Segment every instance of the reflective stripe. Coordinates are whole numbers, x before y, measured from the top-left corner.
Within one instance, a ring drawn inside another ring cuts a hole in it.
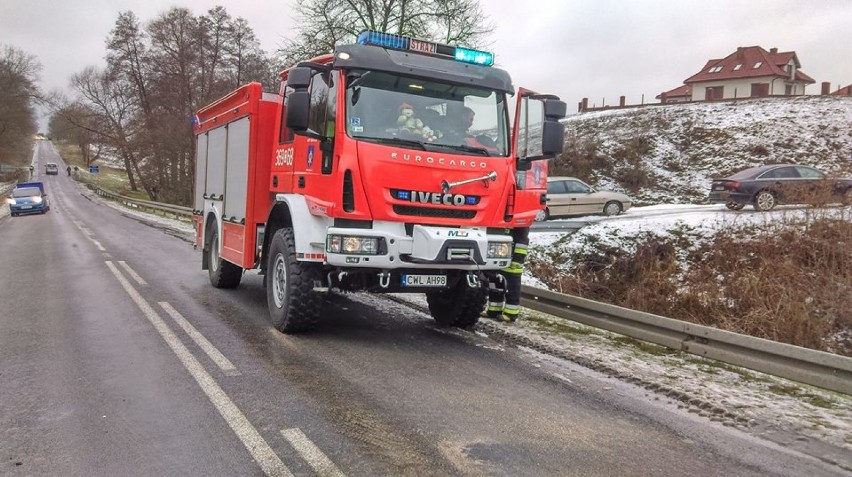
[[[520,311],[519,307],[512,308],[510,305],[506,305],[503,310],[503,314],[506,315],[511,316],[515,316],[515,317],[519,315]]]
[[[527,255],[528,251],[528,245],[518,243],[514,245],[514,253],[516,254]]]
[[[497,312],[501,311],[503,307],[503,303],[489,303],[487,309],[487,311],[497,311]]]

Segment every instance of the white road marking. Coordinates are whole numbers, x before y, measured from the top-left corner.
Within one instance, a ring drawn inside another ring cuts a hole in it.
[[[124,261],[118,261],[118,263],[124,268],[128,275],[129,275],[140,285],[147,285],[147,282],[143,279]]]
[[[331,460],[298,428],[294,428],[280,431],[285,438],[293,447],[306,461],[316,473],[319,477],[345,477],[345,474],[341,472]]]
[[[231,376],[239,376],[241,374],[229,360],[213,345],[190,323],[175,309],[167,302],[157,302],[178,324],[226,375]]]
[[[100,242],[92,238],[89,239],[96,245],[96,246],[99,250],[100,251],[105,252],[106,250],[100,243]]]
[[[270,476],[283,476],[292,477],[293,475],[249,421],[210,375],[169,328],[156,312],[133,287],[112,262],[106,260],[107,265],[125,290],[173,351],[187,370],[196,381],[212,403],[266,474]]]

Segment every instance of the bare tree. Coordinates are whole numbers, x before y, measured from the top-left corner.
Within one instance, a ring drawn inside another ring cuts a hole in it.
[[[132,190],[138,190],[137,179],[146,191],[151,195],[150,185],[140,171],[140,163],[145,146],[138,141],[143,131],[144,122],[140,120],[139,103],[135,100],[134,87],[128,82],[115,80],[92,66],[72,77],[72,85],[83,101],[83,105],[95,113],[88,124],[101,143],[111,146],[123,162]]]
[[[336,45],[353,41],[358,33],[367,29],[409,36],[446,43],[477,47],[482,45],[494,28],[484,14],[477,0],[305,0],[297,4],[298,25],[294,36],[286,41],[278,51],[279,61],[288,66],[304,59],[331,52]]]
[[[96,112],[92,121],[82,121],[77,114],[75,124],[91,131],[93,144],[102,141],[123,160],[133,189],[141,185],[152,199],[187,205],[192,201],[191,187],[194,170],[194,139],[191,119],[199,108],[246,82],[259,81],[273,89],[275,75],[267,55],[260,48],[254,33],[244,19],[231,17],[223,7],[215,7],[202,16],[194,16],[188,9],[175,7],[142,24],[131,11],[120,13],[107,41],[107,68],[103,71],[88,69],[75,76],[74,83],[81,105]],[[73,109],[65,109],[68,116]]]
[[[37,130],[36,116],[34,106],[39,94],[36,84],[41,67],[35,57],[11,46],[4,46],[0,55],[0,161],[5,162],[23,164],[25,159],[29,159],[29,153],[33,135]]]
[[[49,124],[49,134],[53,140],[67,141],[77,145],[83,159],[85,166],[89,166],[95,161],[99,159],[105,143],[97,139],[98,131],[102,129],[99,123],[101,119],[96,111],[79,103],[73,103],[59,108],[51,117]]]

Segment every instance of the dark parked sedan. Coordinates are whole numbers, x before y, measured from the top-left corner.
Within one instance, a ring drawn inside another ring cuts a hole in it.
[[[831,179],[823,172],[811,167],[787,164],[754,167],[739,172],[726,178],[713,180],[709,197],[710,203],[724,203],[728,209],[739,210],[750,203],[756,210],[763,211],[770,210],[778,204],[821,204],[837,201],[847,204],[852,203],[852,179]]]

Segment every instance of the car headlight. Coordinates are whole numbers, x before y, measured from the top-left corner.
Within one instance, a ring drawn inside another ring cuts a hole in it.
[[[14,198],[7,198],[6,200],[9,205],[16,205],[16,202]]]
[[[488,242],[487,258],[507,258],[510,256],[512,248],[511,246],[511,242]]]
[[[42,203],[43,200],[42,197],[36,196],[32,198],[34,203],[38,204]]]
[[[373,237],[350,236],[340,235],[331,235],[327,237],[327,253],[334,253],[357,254],[374,255],[379,254],[379,238]]]

